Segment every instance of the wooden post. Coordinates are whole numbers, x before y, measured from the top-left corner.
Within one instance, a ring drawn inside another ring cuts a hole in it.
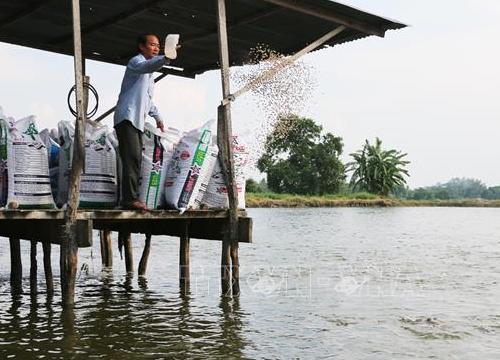
[[[33,295],[37,293],[37,258],[36,260],[37,252],[37,241],[35,240],[31,240],[30,257],[30,291],[31,295]]]
[[[13,295],[22,294],[22,266],[20,246],[20,240],[16,238],[9,238],[10,248],[11,272],[10,276],[11,292]]]
[[[141,278],[141,276],[145,276],[147,268],[147,265],[151,247],[151,234],[146,234],[145,240],[145,244],[142,255],[140,261],[138,270],[138,274]]]
[[[60,256],[61,278],[62,297],[63,305],[72,305],[74,302],[74,295],[77,265],[78,248],[76,238],[76,218],[79,199],[80,181],[81,173],[84,167],[84,124],[86,115],[84,110],[83,87],[82,54],[80,20],[80,5],[79,0],[72,0],[72,13],[74,48],[74,65],[76,93],[76,102],[77,116],[75,126],[73,158],[70,176],[68,202],[65,214],[65,223],[62,229],[61,236]]]
[[[224,238],[222,246],[221,267],[221,279],[222,291],[225,296],[232,291],[234,295],[239,295],[239,270],[238,247],[238,202],[233,159],[232,142],[232,133],[231,114],[230,103],[218,107],[218,129],[217,136],[220,153],[221,166],[225,176],[228,193],[229,203],[229,214],[227,234]],[[228,43],[226,13],[225,0],[217,0],[218,6],[218,27],[219,53],[221,68],[221,75],[223,99],[226,99],[230,94],[229,52]],[[229,272],[228,267],[232,268],[232,281]]]
[[[112,257],[112,232],[108,230],[101,230],[100,233],[100,246],[101,252],[102,266],[107,268],[111,268],[113,264]]]
[[[44,242],[42,243],[43,251],[43,256],[44,270],[46,282],[47,295],[52,296],[54,292],[54,287],[52,270],[51,263],[51,243],[49,242]]]
[[[180,238],[179,264],[179,278],[180,286],[184,293],[188,290],[190,282],[190,246],[189,227],[189,223],[187,220],[184,225],[184,229],[183,233]]]
[[[133,274],[134,270],[132,269],[134,268],[133,261],[133,253],[131,237],[131,233],[127,232],[119,232],[119,236],[121,239],[123,246],[124,246],[125,258],[126,271],[128,275]]]

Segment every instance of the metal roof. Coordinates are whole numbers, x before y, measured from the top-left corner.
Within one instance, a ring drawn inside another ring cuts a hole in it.
[[[138,34],[148,32],[156,33],[162,38],[169,33],[180,33],[182,48],[172,65],[184,70],[178,75],[193,76],[219,67],[217,28],[217,2],[213,0],[124,0],[117,1],[90,0],[80,0],[83,54],[85,58],[116,64],[125,64],[135,52],[135,40]],[[332,46],[372,35],[383,36],[388,29],[402,29],[405,25],[330,0],[227,0],[227,13],[230,65],[242,65],[249,62],[249,50],[259,44],[265,44],[274,50],[284,54],[294,53],[339,25],[345,25],[349,28],[322,46]],[[24,1],[0,0],[0,41],[63,54],[73,55],[71,1],[59,0],[34,0]]]

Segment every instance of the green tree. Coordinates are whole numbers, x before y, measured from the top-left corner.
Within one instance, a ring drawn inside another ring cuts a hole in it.
[[[494,200],[500,199],[500,186],[496,186],[494,187],[490,187],[483,192],[482,197],[482,198],[487,199],[492,199],[490,200],[496,199]]]
[[[405,168],[410,162],[403,159],[408,155],[396,150],[386,150],[382,149],[382,141],[377,137],[374,145],[370,144],[367,139],[363,148],[355,153],[350,154],[355,160],[347,164],[348,171],[352,171],[352,175],[350,183],[354,190],[359,191],[365,191],[376,194],[387,196],[397,188],[406,184],[405,176],[409,176],[408,172]]]
[[[250,178],[246,180],[245,192],[250,193],[262,193],[267,191],[267,185],[264,179],[263,179],[259,182],[251,178]]]
[[[342,139],[330,133],[322,134],[322,127],[316,124],[312,119],[302,118],[294,115],[279,118],[271,134],[267,137],[263,155],[258,161],[257,166],[260,171],[267,174],[267,183],[270,190],[279,193],[316,194],[337,193],[345,177],[345,168],[339,158],[342,152],[343,146]]]
[[[249,193],[257,193],[261,192],[258,182],[251,178],[246,180],[245,189],[246,192]]]
[[[499,198],[498,187],[487,188],[486,185],[477,179],[467,178],[454,178],[443,184],[439,183],[433,186],[424,187],[414,190],[410,198],[418,200],[423,199],[437,199],[441,200],[456,199],[479,198],[494,199]]]

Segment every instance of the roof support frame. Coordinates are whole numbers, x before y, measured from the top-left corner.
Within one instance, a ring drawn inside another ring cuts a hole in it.
[[[255,86],[271,78],[284,68],[308,53],[314,50],[345,30],[345,26],[342,25],[329,32],[320,38],[314,41],[298,52],[291,56],[285,58],[259,76],[248,83],[236,92],[225,97],[222,101],[222,105],[228,104],[240,96],[249,91]]]
[[[45,5],[52,1],[53,0],[41,0],[36,3],[36,4],[28,6],[24,9],[18,12],[10,17],[0,21],[0,29],[11,24],[16,22],[19,20],[32,14]]]
[[[354,20],[340,14],[334,14],[326,12],[325,10],[311,4],[299,3],[297,1],[281,0],[261,0],[263,1],[305,14],[333,22],[371,35],[375,35],[383,38],[385,34],[385,30],[378,27],[368,25],[362,22]]]
[[[146,11],[152,6],[162,1],[160,0],[148,0],[125,11],[124,11],[117,15],[111,17],[99,22],[99,23],[88,26],[82,29],[81,34],[86,35],[95,32],[126,19],[127,19],[144,11]],[[50,42],[53,44],[61,44],[71,40],[73,34],[67,34],[54,39]]]

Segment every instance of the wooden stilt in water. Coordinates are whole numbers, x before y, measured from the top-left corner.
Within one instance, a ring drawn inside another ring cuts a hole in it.
[[[133,259],[133,254],[131,237],[131,233],[125,232],[119,232],[119,236],[123,245],[125,254],[125,260],[126,270],[127,274],[133,274],[134,270]]]
[[[70,305],[74,304],[75,287],[76,279],[78,256],[78,247],[76,241],[76,236],[75,223],[66,223],[63,227],[60,240],[61,241],[60,250],[60,270],[62,302],[64,306]]]
[[[22,266],[20,246],[20,240],[15,238],[9,238],[10,248],[11,272],[10,276],[11,292],[14,295],[22,293]]]
[[[239,296],[240,294],[239,277],[239,245],[238,241],[233,241],[231,244],[230,253],[231,257],[231,261],[232,275],[231,279],[232,295],[235,296]]]
[[[222,244],[221,268],[221,281],[222,295],[229,296],[231,295],[232,286],[231,285],[231,269],[230,271],[231,259],[230,253],[231,245],[229,235],[225,235]]]
[[[179,264],[179,279],[181,288],[184,293],[188,290],[190,282],[190,245],[189,228],[189,224],[186,220],[184,232],[180,238]]]
[[[54,292],[54,287],[52,270],[51,263],[51,243],[49,242],[44,242],[42,243],[43,251],[43,256],[44,270],[46,282],[46,287],[47,295],[51,296]]]
[[[30,257],[30,292],[32,295],[37,293],[37,258],[36,260],[37,252],[37,241],[35,240],[31,240]]]
[[[151,234],[146,234],[145,243],[144,249],[140,260],[138,271],[138,275],[141,276],[145,276],[147,268],[148,259],[150,251],[151,245]]]
[[[100,244],[101,252],[102,266],[105,267],[111,268],[113,263],[112,258],[112,232],[107,230],[101,230],[100,233]]]
[[[85,152],[84,145],[85,139],[84,124],[86,116],[84,105],[87,102],[84,99],[82,63],[82,54],[80,14],[80,0],[71,0],[72,18],[74,60],[75,82],[75,91],[77,115],[75,125],[74,142],[72,164],[69,178],[68,197],[64,218],[65,222],[60,231],[60,265],[62,298],[63,306],[70,306],[74,304],[75,284],[76,280],[78,248],[77,241],[77,210],[79,202],[80,182],[81,174],[83,170],[85,161]]]

